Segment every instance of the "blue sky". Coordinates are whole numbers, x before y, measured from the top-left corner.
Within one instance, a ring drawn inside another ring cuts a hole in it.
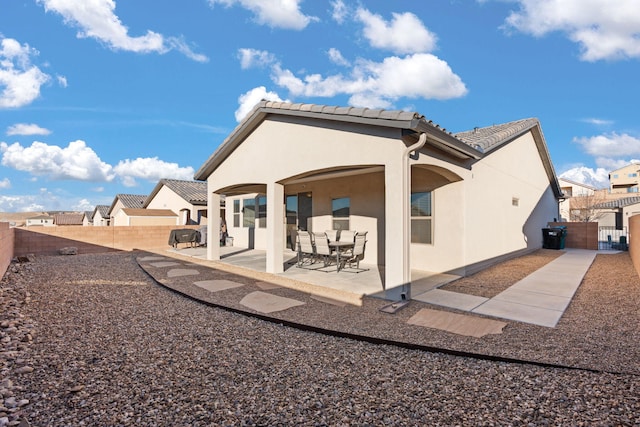
[[[0,0],[0,211],[91,210],[98,204],[110,205],[117,193],[148,194],[161,178],[192,179],[194,173],[259,99],[417,111],[453,133],[529,117],[539,118],[557,174],[582,182],[606,186],[606,173],[640,158],[640,123],[637,106],[640,99],[640,0],[411,0],[331,1],[311,0],[134,0]]]

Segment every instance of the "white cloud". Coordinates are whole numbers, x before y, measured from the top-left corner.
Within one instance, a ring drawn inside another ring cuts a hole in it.
[[[9,179],[7,178],[3,178],[5,179],[0,180],[0,189],[7,189],[11,188],[11,183]]]
[[[0,211],[7,212],[40,212],[45,211],[42,198],[40,195],[4,196],[0,194]]]
[[[262,100],[275,101],[284,101],[274,92],[268,92],[264,86],[260,86],[249,91],[240,96],[238,100],[240,106],[235,112],[235,119],[239,122],[253,109],[256,104]]]
[[[101,160],[91,148],[87,147],[85,142],[81,140],[70,142],[66,149],[36,141],[29,147],[24,147],[18,143],[10,145],[0,141],[0,151],[2,155],[2,165],[22,171],[26,171],[35,176],[45,176],[52,180],[106,181],[111,181],[114,177],[112,167]]]
[[[59,85],[64,88],[68,87],[68,83],[66,77],[58,75],[56,77]]]
[[[505,27],[515,29],[539,37],[555,31],[566,33],[569,39],[579,44],[582,52],[581,58],[586,61],[609,60],[640,57],[640,8],[637,0],[618,0],[613,3],[609,0],[518,0],[521,9],[511,12],[505,22]]]
[[[209,0],[209,4],[213,7],[216,4],[221,4],[227,7],[238,5],[254,13],[256,22],[261,25],[266,25],[273,28],[300,30],[304,29],[310,22],[319,20],[315,17],[309,16],[303,14],[300,9],[301,0]]]
[[[83,198],[83,199],[78,200],[74,206],[72,206],[72,210],[77,211],[93,211],[93,210],[95,206],[87,199]]]
[[[338,24],[342,24],[345,20],[348,13],[348,9],[345,4],[343,0],[336,0],[331,2],[332,11],[331,13],[332,17]]]
[[[364,35],[375,48],[387,49],[397,54],[402,54],[423,53],[432,51],[436,46],[437,37],[425,27],[418,17],[414,13],[406,12],[401,14],[397,13],[393,13],[393,19],[389,22],[384,20],[380,15],[374,14],[363,8],[358,8],[356,15],[357,19],[364,24]]]
[[[77,38],[94,38],[104,43],[112,49],[143,53],[155,52],[160,53],[165,53],[172,49],[176,49],[190,58],[202,62],[209,60],[203,55],[195,54],[180,38],[170,37],[166,39],[161,34],[148,30],[144,36],[133,37],[128,34],[128,28],[123,24],[115,13],[116,4],[114,0],[36,0],[45,7],[46,12],[52,11],[58,13],[63,17],[66,24],[78,27]]]
[[[8,128],[6,134],[9,135],[47,135],[51,134],[51,131],[47,129],[41,127],[36,124],[30,123],[19,123],[13,125]]]
[[[327,53],[328,55],[330,60],[334,63],[341,66],[349,66],[350,64],[348,60],[344,58],[342,54],[338,49],[334,48],[330,48]]]
[[[241,69],[247,69],[255,67],[263,67],[268,66],[276,62],[275,57],[271,52],[259,50],[248,48],[242,48],[238,50],[238,57],[240,60]]]
[[[2,38],[0,45],[0,88],[2,91],[0,94],[0,108],[12,108],[21,107],[29,104],[40,96],[40,87],[50,80],[50,76],[42,72],[38,67],[31,65],[31,57],[39,55],[37,51],[31,48],[26,44],[21,45],[17,40],[9,38]]]
[[[359,59],[350,76],[335,75],[324,77],[318,74],[312,74],[300,79],[290,71],[282,69],[278,66],[273,67],[273,79],[276,84],[289,90],[293,95],[311,97],[331,97],[341,94],[351,95],[350,105],[374,108],[387,108],[401,98],[448,99],[463,96],[468,92],[460,77],[453,73],[447,63],[430,54],[414,54],[403,58],[397,57],[387,57],[381,63]]]
[[[598,126],[608,126],[614,124],[614,121],[610,120],[594,118],[587,118],[582,120],[583,122],[591,124]]]
[[[640,155],[640,139],[626,134],[618,134],[614,132],[613,133],[600,135],[591,137],[577,137],[572,140],[579,144],[587,154],[597,157],[611,158],[632,156],[636,155]]]
[[[121,161],[114,167],[114,171],[122,181],[125,186],[132,187],[137,185],[137,179],[142,179],[154,182],[164,178],[168,178],[184,180],[192,180],[195,172],[192,167],[181,167],[176,163],[171,163],[160,160],[156,157],[151,158],[137,158],[133,160],[128,159]]]

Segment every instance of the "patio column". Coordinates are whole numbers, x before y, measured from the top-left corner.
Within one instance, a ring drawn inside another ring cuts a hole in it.
[[[406,207],[409,195],[407,191],[407,177],[403,167],[398,170],[398,164],[385,166],[385,298],[392,300],[401,300],[403,292],[406,298],[410,299],[410,278],[409,253],[406,242],[409,237],[406,233],[409,219]]]
[[[207,237],[207,260],[220,260],[220,246],[219,242],[220,238],[220,202],[221,198],[220,195],[214,192],[208,192],[208,198],[207,202],[208,206]]]
[[[269,273],[282,273],[284,269],[285,223],[284,196],[284,186],[277,183],[267,183],[267,236],[266,259],[266,271]]]

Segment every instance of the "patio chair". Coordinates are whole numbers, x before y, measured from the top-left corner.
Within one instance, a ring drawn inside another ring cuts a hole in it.
[[[339,241],[345,241],[354,242],[354,239],[357,233],[356,231],[350,230],[341,230],[339,236]]]
[[[297,231],[297,247],[298,257],[297,266],[300,267],[306,264],[314,264],[316,256],[314,246],[312,241],[312,237],[309,232],[305,231]]]
[[[329,236],[325,233],[314,233],[315,241],[315,252],[317,258],[322,258],[325,267],[331,264],[332,259],[335,258],[336,254],[334,250],[329,247]]]
[[[338,230],[326,230],[325,232],[326,236],[329,241],[337,241],[338,239]]]
[[[358,273],[369,269],[360,269],[359,264],[360,260],[364,258],[365,249],[366,243],[366,233],[362,234],[356,234],[355,237],[354,246],[349,258],[345,259],[345,263],[348,264],[350,270],[343,270]],[[356,266],[354,270],[353,266],[354,262]]]

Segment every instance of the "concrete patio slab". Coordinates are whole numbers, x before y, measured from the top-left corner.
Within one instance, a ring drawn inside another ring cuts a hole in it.
[[[304,302],[289,298],[282,297],[259,291],[255,291],[242,298],[240,304],[256,311],[263,313],[270,313],[285,310],[297,306],[304,305]]]
[[[555,327],[563,314],[563,310],[552,310],[513,302],[491,299],[471,312],[489,316],[529,323],[542,326],[551,327]]]
[[[202,288],[212,292],[216,292],[235,288],[244,286],[244,284],[237,282],[221,279],[223,280],[210,280],[200,281],[194,282],[194,286],[195,285]]]
[[[564,311],[571,301],[571,297],[567,297],[529,291],[518,289],[510,288],[495,296],[494,300],[510,302],[559,311]]]
[[[448,291],[437,289],[432,290],[413,297],[411,299],[423,302],[462,310],[466,311],[470,311],[482,304],[486,302],[488,298]]]

